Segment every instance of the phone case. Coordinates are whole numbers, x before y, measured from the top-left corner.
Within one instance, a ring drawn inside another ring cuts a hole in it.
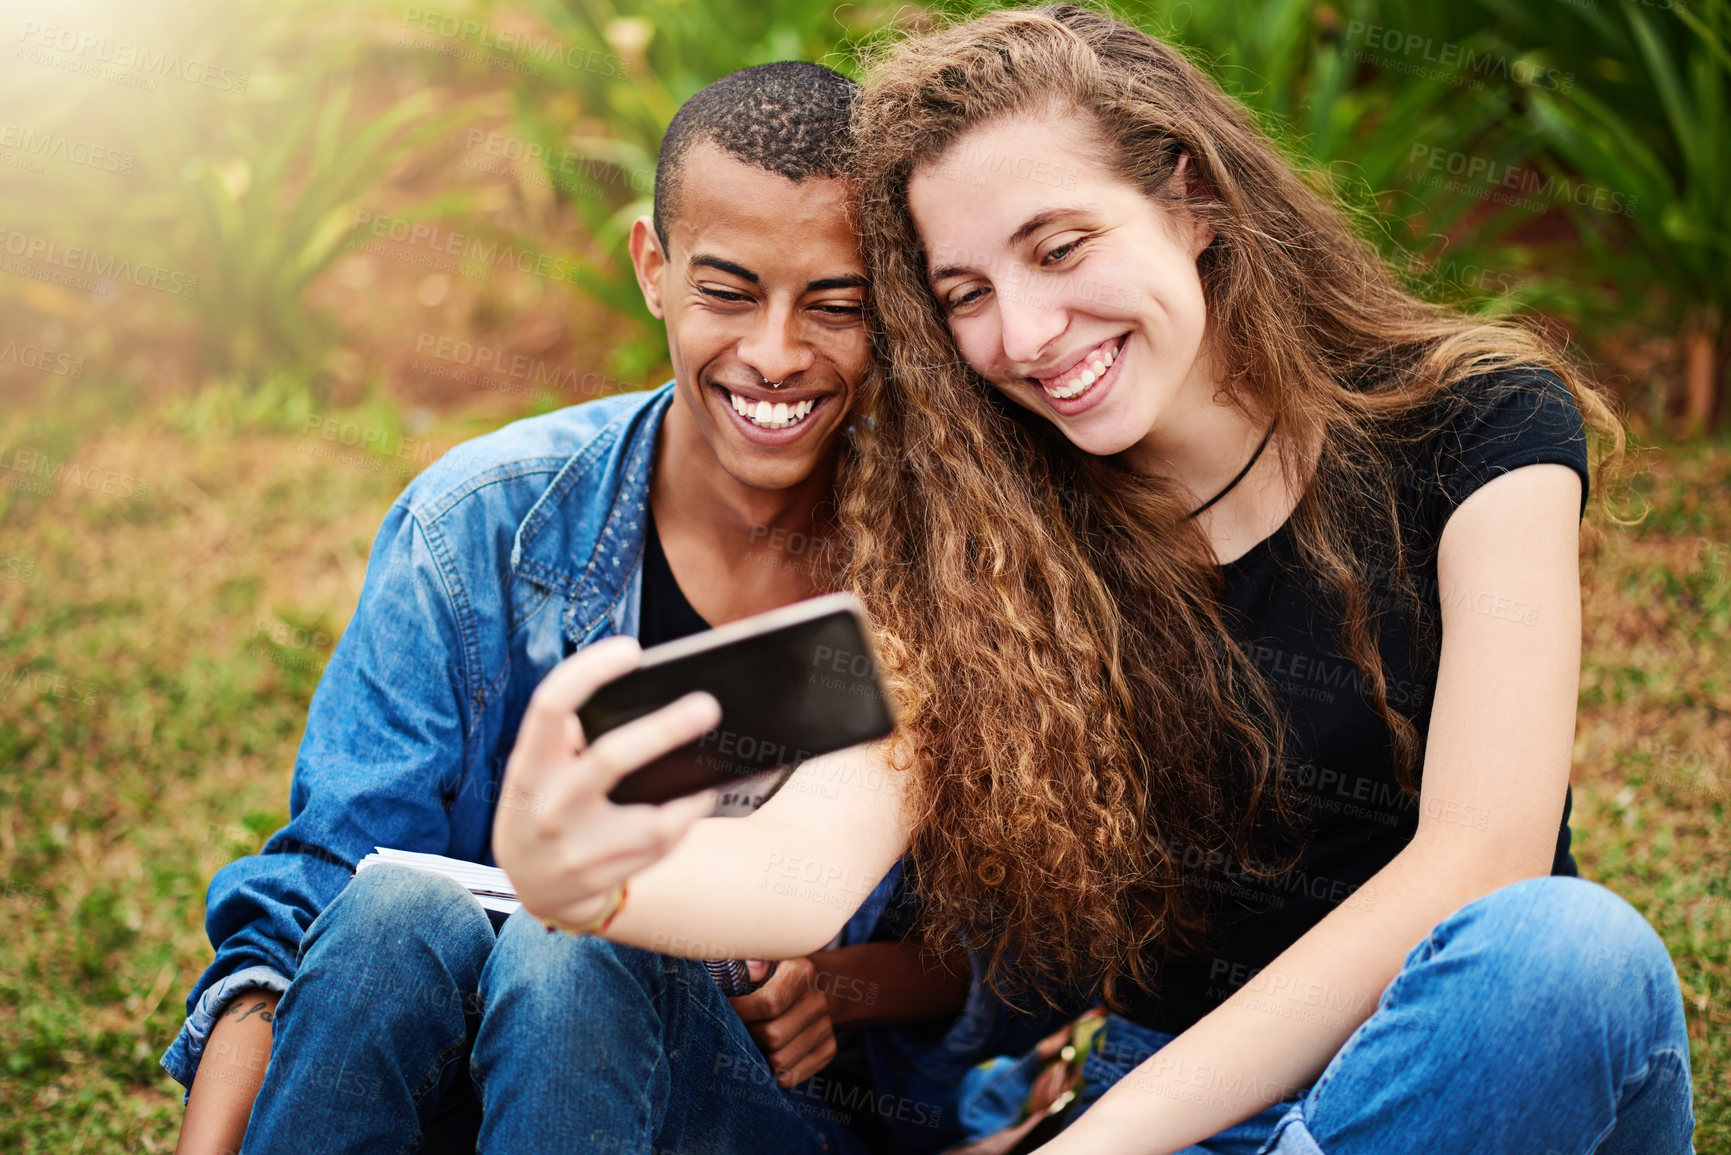
[[[713,693],[723,709],[720,725],[696,741],[628,774],[609,794],[616,803],[660,802],[797,764],[810,757],[885,736],[893,730],[893,718],[869,640],[862,607],[852,595],[838,594],[802,602],[646,651],[642,667],[601,688],[577,713],[589,740],[698,690]]]

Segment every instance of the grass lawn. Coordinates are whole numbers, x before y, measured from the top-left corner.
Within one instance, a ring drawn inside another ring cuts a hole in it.
[[[0,615],[0,893],[7,929],[0,941],[0,1152],[171,1151],[182,1097],[156,1060],[182,1022],[184,994],[211,954],[202,929],[204,889],[221,864],[252,851],[286,818],[288,780],[311,692],[359,592],[371,535],[408,474],[426,459],[371,456],[299,430],[238,430],[208,410],[128,410],[83,392],[6,406],[0,425]],[[1698,447],[1650,455],[1634,487],[1652,508],[1636,527],[1605,526],[1588,550],[1584,664],[1576,754],[1575,847],[1584,873],[1627,896],[1659,929],[1675,958],[1688,1005],[1702,1152],[1731,1152],[1731,760],[1731,449]],[[440,418],[423,437],[446,446],[498,424],[497,418]],[[16,469],[19,451],[69,463],[57,488]],[[393,445],[401,420],[383,409],[347,417]]]

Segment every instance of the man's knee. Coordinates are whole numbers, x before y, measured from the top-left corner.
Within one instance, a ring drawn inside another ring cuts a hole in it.
[[[621,976],[635,976],[648,970],[636,957],[647,953],[593,936],[550,932],[528,913],[520,911],[511,916],[500,931],[497,945],[487,967],[489,987],[496,989],[503,985],[568,989],[574,984],[589,986],[597,982],[617,982]]]
[[[446,878],[394,864],[370,868],[357,875],[310,927],[301,949],[301,972],[328,973],[340,977],[350,1001],[386,1000],[393,1005],[407,1005],[434,999],[443,1004],[460,999],[459,991],[474,990],[495,938],[485,912],[463,886]]]
[[[558,1032],[628,1016],[633,1011],[652,1007],[664,993],[661,956],[598,938],[548,932],[538,921],[523,911],[508,918],[484,969],[480,987],[481,1002],[488,1020],[508,1020],[513,1029]]]
[[[520,911],[507,920],[485,969],[482,985],[483,1000],[490,1009],[508,995],[517,1006],[554,1019],[573,1014],[607,1014],[611,1008],[662,1003],[692,991],[715,990],[701,963],[667,956],[593,936],[550,932],[529,914]]]

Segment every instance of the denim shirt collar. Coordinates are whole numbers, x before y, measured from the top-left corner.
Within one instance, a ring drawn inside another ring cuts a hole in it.
[[[659,430],[674,394],[673,382],[655,391],[650,402],[623,415],[564,466],[518,527],[510,560],[515,574],[567,597],[562,623],[566,641],[576,648],[608,635],[620,600],[630,591],[639,566],[646,530],[650,477]]]

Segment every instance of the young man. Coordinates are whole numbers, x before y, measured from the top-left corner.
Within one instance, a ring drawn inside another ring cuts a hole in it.
[[[532,690],[565,655],[611,634],[657,643],[823,592],[828,492],[871,353],[862,315],[866,281],[839,174],[853,84],[819,66],[788,63],[754,67],[711,84],[679,111],[661,148],[653,217],[635,223],[630,249],[649,310],[666,323],[676,380],[657,391],[613,397],[521,422],[460,447],[415,479],[384,519],[358,607],[314,698],[291,789],[291,821],[257,854],[226,866],[211,883],[206,924],[218,957],[188,997],[189,1019],[162,1062],[190,1091],[179,1151],[280,1150],[400,1151],[440,1143],[481,1151],[862,1150],[859,1129],[899,1130],[901,1149],[934,1149],[956,1133],[931,1072],[961,1073],[966,1044],[983,1042],[979,993],[954,1031],[969,979],[894,939],[907,920],[888,878],[850,926],[849,945],[783,964],[764,988],[727,1006],[701,965],[545,931],[522,913],[497,928],[456,884],[396,867],[350,872],[377,845],[487,861],[494,807],[533,807],[534,799],[499,798],[499,783]],[[810,1080],[835,1054],[838,1025],[925,1023],[875,1035],[855,1082]],[[617,830],[672,835],[700,814],[690,800],[620,811]],[[743,813],[762,798],[723,796],[720,809]],[[896,1079],[920,1053],[926,1081]]]

